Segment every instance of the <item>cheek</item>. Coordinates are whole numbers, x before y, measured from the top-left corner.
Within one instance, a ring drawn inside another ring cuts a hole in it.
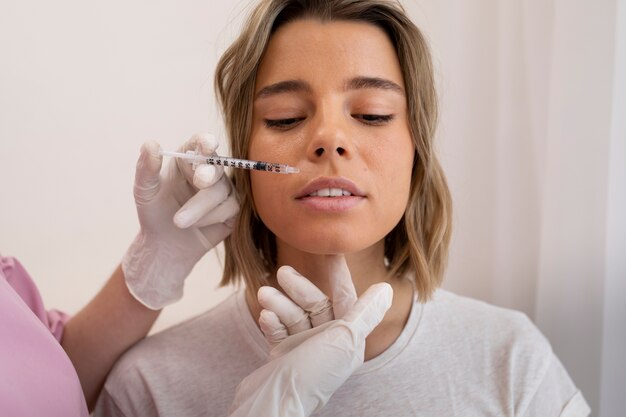
[[[410,138],[405,138],[401,140],[392,140],[385,142],[381,142],[370,155],[371,159],[370,164],[378,179],[390,190],[398,191],[403,188],[407,190],[410,186],[415,150],[414,146]]]
[[[262,160],[263,158],[263,152],[264,146],[260,145],[260,141],[257,139],[255,139],[256,136],[253,131],[249,145],[248,150],[248,158],[254,160]]]
[[[279,163],[294,164],[301,155],[302,151],[301,142],[302,144],[301,134],[295,134],[285,135],[287,134],[275,135],[261,132],[255,133],[257,131],[262,131],[262,128],[257,126],[253,130],[248,150],[248,159]]]
[[[266,226],[275,233],[275,229],[285,222],[284,215],[284,209],[285,209],[283,197],[287,193],[280,184],[281,176],[276,174],[267,173],[251,172],[251,185],[252,197],[257,215]]]
[[[376,156],[376,167],[378,187],[383,200],[377,203],[387,206],[384,210],[389,219],[395,221],[400,219],[404,213],[407,205],[410,193],[414,156],[414,147],[409,137],[402,141],[396,141],[392,144],[387,144],[383,149],[379,149]]]
[[[272,202],[275,200],[271,194],[272,190],[268,181],[259,174],[261,173],[251,172],[251,186],[253,202],[258,213],[272,212]]]

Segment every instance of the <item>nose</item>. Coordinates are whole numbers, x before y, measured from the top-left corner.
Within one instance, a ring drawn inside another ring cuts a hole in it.
[[[350,139],[348,123],[347,121],[342,120],[341,112],[336,112],[332,115],[327,113],[319,115],[312,128],[311,135],[311,139],[308,146],[307,155],[310,160],[317,162],[326,159],[336,159],[338,158],[347,160],[352,158],[354,152],[353,145]]]

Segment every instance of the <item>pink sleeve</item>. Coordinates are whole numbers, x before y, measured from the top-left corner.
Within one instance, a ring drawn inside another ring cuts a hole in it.
[[[60,342],[62,338],[65,324],[71,316],[56,310],[45,310],[43,301],[35,284],[30,276],[17,259],[10,257],[4,257],[0,256],[0,279],[5,279],[30,309],[49,330],[56,339]]]

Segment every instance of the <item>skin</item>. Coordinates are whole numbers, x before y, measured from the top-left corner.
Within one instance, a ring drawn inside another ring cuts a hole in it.
[[[282,26],[273,35],[258,69],[249,155],[250,159],[275,161],[299,167],[301,172],[293,176],[251,172],[252,192],[256,208],[263,222],[276,236],[279,265],[290,265],[329,295],[327,260],[329,256],[345,255],[356,290],[359,295],[372,284],[385,281],[392,285],[394,292],[393,304],[382,322],[368,337],[365,355],[366,360],[379,354],[392,344],[404,327],[412,304],[413,289],[409,282],[389,275],[384,264],[384,238],[401,219],[408,201],[414,150],[407,119],[407,107],[401,68],[392,44],[386,34],[376,26],[361,22],[336,21],[324,23],[313,19],[300,19]],[[342,179],[350,181],[359,191],[352,196],[339,197],[329,200],[301,197],[306,185],[321,179],[331,181]],[[261,309],[254,298],[248,297],[248,305],[257,319]]]
[[[126,285],[122,269],[119,265],[101,291],[95,296],[93,300],[78,313],[66,324],[61,345],[71,360],[77,372],[90,411],[93,408],[109,371],[119,356],[135,343],[146,335],[159,314],[161,310],[150,310],[137,301],[130,293]]]

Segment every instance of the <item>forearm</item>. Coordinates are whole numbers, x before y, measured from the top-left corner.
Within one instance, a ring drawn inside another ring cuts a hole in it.
[[[67,323],[61,344],[67,353],[77,371],[89,409],[93,408],[108,372],[119,356],[127,349],[147,334],[160,312],[148,309],[140,303],[128,292],[121,267],[118,267],[103,288],[90,303],[86,306]]]

